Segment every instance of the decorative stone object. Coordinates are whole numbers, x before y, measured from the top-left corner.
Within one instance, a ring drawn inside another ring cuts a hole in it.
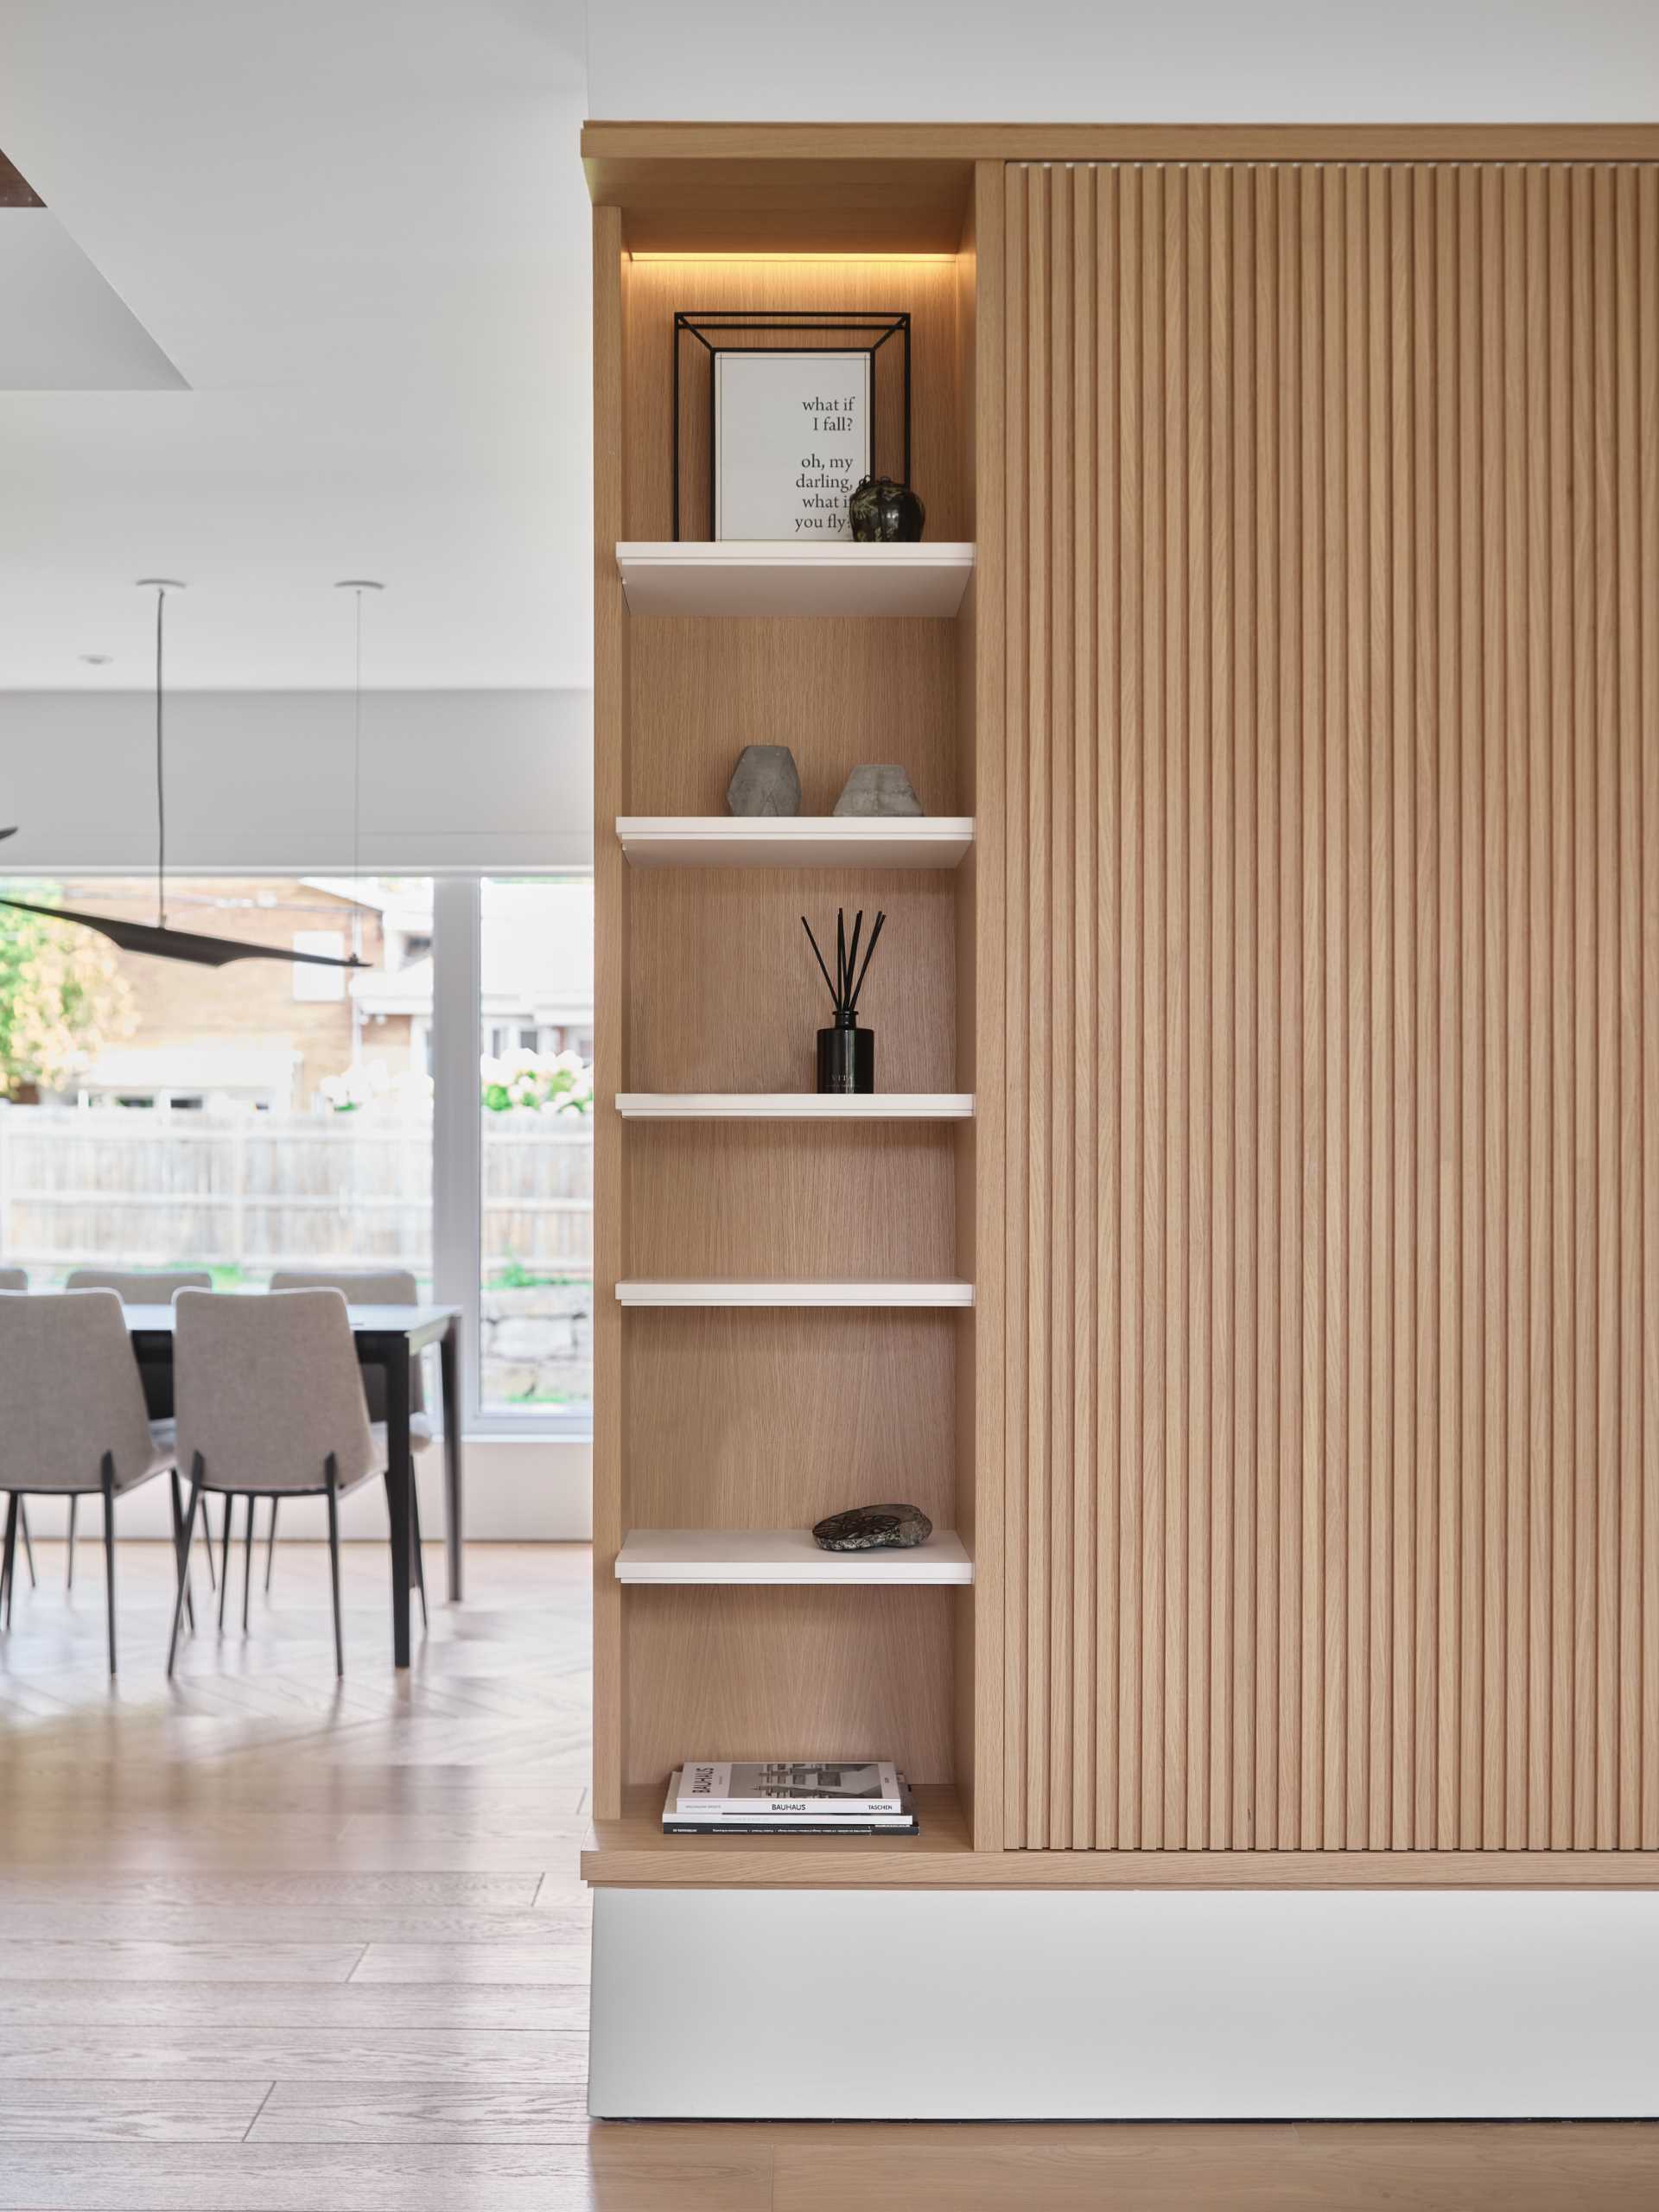
[[[791,749],[785,745],[751,745],[744,747],[729,783],[727,796],[729,812],[736,817],[794,817],[799,813],[802,787]]]
[[[833,810],[836,817],[916,817],[924,813],[904,766],[894,764],[862,764],[852,771]]]
[[[925,517],[924,503],[912,489],[887,477],[874,478],[865,476],[850,497],[849,504],[849,529],[855,541],[867,543],[915,543],[922,538]]]
[[[828,1516],[815,1525],[812,1533],[818,1548],[832,1552],[851,1552],[882,1548],[912,1548],[925,1543],[932,1533],[932,1522],[913,1504],[894,1503],[853,1509]]]

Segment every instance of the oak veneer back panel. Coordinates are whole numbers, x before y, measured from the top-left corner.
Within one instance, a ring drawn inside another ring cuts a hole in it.
[[[727,785],[745,744],[786,742],[794,752],[802,785],[801,813],[830,815],[850,769],[862,762],[887,760],[905,764],[925,812],[938,816],[966,811],[957,728],[957,643],[953,622],[930,619],[649,617],[632,621],[632,703],[627,811],[652,815],[725,814]]]
[[[647,1280],[691,1277],[942,1280],[958,1274],[954,1218],[955,1157],[950,1125],[881,1123],[840,1127],[789,1122],[642,1123],[631,1133],[629,1274]]]
[[[629,871],[630,991],[625,1011],[629,1087],[647,1091],[803,1091],[816,1087],[816,1032],[830,1020],[830,1000],[800,924],[806,915],[833,974],[836,909],[843,906],[849,931],[857,910],[865,911],[865,943],[879,908],[888,915],[858,1003],[861,1025],[874,1032],[876,1084],[883,1091],[941,1092],[955,1089],[954,893],[949,871],[664,869]]]
[[[780,1746],[802,1746],[807,1757],[892,1756],[915,1782],[951,1780],[951,1630],[953,1592],[928,1588],[826,1590],[702,1586],[630,1589],[626,1613],[628,1780],[658,1784],[683,1760],[713,1755],[755,1759],[775,1758]]]
[[[1005,176],[1007,1046],[1005,1291],[1005,1839],[1030,1848],[1630,1849],[1659,1841],[1659,171],[1643,165],[1010,166]]]
[[[952,1422],[959,1317],[948,1312],[758,1309],[752,1311],[650,1311],[630,1315],[629,1395],[624,1418],[627,1527],[800,1528],[842,1508],[891,1497],[915,1502],[942,1528],[954,1527]]]

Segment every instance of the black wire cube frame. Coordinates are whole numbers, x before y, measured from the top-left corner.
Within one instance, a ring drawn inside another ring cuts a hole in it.
[[[686,334],[699,340],[711,357],[709,391],[709,539],[715,538],[717,467],[714,358],[724,351],[749,350],[715,344],[708,334],[736,331],[791,334],[879,332],[871,345],[840,350],[867,353],[871,365],[871,467],[874,468],[876,355],[895,336],[899,339],[902,364],[902,470],[899,481],[909,486],[912,464],[912,404],[911,315],[909,311],[855,313],[839,311],[777,310],[763,316],[729,311],[680,310],[675,312],[672,388],[672,535],[677,543],[682,536],[681,467],[682,339]]]

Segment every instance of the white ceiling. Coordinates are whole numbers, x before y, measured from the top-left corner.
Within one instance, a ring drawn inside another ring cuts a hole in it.
[[[179,390],[185,382],[49,209],[37,207],[3,207],[0,216],[0,391],[31,391]]]
[[[658,119],[1190,122],[1650,120],[1659,109],[1659,6],[1655,0],[845,0],[823,10],[757,0],[592,0],[588,60],[592,114]]]
[[[330,589],[337,577],[376,575],[390,588],[365,608],[365,683],[381,688],[585,687],[590,681],[588,223],[577,139],[586,98],[582,0],[25,0],[0,4],[0,145],[187,383],[187,391],[0,392],[0,689],[142,685],[148,678],[153,610],[131,582],[155,573],[187,579],[192,589],[169,609],[169,671],[181,688],[276,689],[350,683],[351,601]]]

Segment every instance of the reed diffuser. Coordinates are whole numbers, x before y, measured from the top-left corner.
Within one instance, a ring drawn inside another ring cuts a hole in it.
[[[861,909],[855,916],[849,946],[842,909],[837,912],[836,968],[834,980],[804,915],[801,918],[820,971],[830,993],[834,1012],[833,1024],[817,1032],[817,1089],[819,1093],[873,1093],[874,1033],[857,1027],[856,1012],[859,997],[886,916],[878,911],[861,966],[859,963],[859,942],[864,919]]]

